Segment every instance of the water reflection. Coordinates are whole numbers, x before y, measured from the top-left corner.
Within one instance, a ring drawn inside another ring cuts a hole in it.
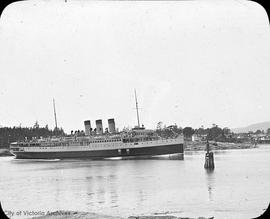
[[[98,167],[93,169],[91,166],[86,167],[87,171],[85,179],[86,179],[86,192],[87,206],[91,207],[95,206],[95,205],[100,207],[105,206],[115,207],[117,206],[118,198],[118,194],[117,189],[116,187],[118,178],[116,174],[118,170],[117,169],[117,163],[113,161],[109,162],[103,162],[102,165],[95,166]]]
[[[208,171],[203,168],[205,152],[185,153],[185,160],[146,160],[110,160],[98,161],[82,160],[78,161],[72,160],[66,160],[54,162],[15,161],[0,158],[0,194],[5,210],[33,210],[37,211],[44,210],[52,211],[61,209],[93,212],[125,217],[136,214],[148,214],[160,212],[183,212],[182,216],[187,216],[188,212],[194,216],[206,216],[210,212],[215,212],[215,218],[252,218],[261,212],[262,206],[269,202],[267,198],[270,194],[269,183],[270,179],[269,168],[270,162],[269,158],[270,152],[270,147],[259,149],[222,151],[215,156],[218,165],[215,171]]]
[[[206,179],[208,194],[209,201],[213,201],[212,192],[214,188],[214,182],[215,176],[214,169],[205,169],[206,175]]]

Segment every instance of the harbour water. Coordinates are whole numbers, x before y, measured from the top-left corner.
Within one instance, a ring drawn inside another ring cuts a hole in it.
[[[258,148],[250,149],[215,151],[215,168],[214,172],[208,172],[203,169],[205,152],[186,152],[183,160],[172,160],[166,159],[158,160],[103,160],[99,161],[83,160],[16,160],[12,157],[0,157],[0,199],[3,208],[10,218],[29,218],[43,215],[49,211],[64,210],[84,211],[124,217],[135,215],[170,215],[192,217],[200,217],[198,216],[221,218],[252,218],[260,215],[268,205],[270,198],[270,145],[265,145]]]

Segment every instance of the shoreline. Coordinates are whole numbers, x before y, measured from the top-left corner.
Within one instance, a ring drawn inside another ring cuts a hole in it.
[[[248,142],[244,143],[239,143],[221,142],[216,142],[210,141],[210,147],[211,151],[225,150],[238,149],[247,149],[258,148],[259,144],[255,145],[253,144]],[[186,142],[185,141],[184,148],[185,146],[184,151],[206,151],[206,142],[194,142],[190,141]]]
[[[210,149],[213,151],[223,150],[240,149],[247,149],[258,148],[260,144],[255,145],[251,143],[247,142],[248,143],[238,143],[220,142],[214,142],[210,141]],[[197,141],[199,142],[193,141],[186,141],[184,144],[184,151],[205,151],[206,149],[206,142]],[[0,148],[0,157],[14,156],[9,151],[9,149],[5,148]]]
[[[179,217],[171,215],[155,215],[135,216],[123,217],[117,216],[113,216],[100,214],[89,212],[69,211],[55,211],[45,215],[36,217],[31,217],[27,219],[214,219],[214,217]]]
[[[9,152],[9,149],[5,148],[0,148],[0,157],[15,156],[13,155]]]

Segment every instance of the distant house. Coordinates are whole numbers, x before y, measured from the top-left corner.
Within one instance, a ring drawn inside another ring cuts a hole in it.
[[[258,143],[269,144],[270,142],[270,136],[266,134],[258,134],[257,133],[256,138],[254,138]]]
[[[240,142],[247,142],[251,139],[250,138],[247,134],[237,134],[239,135],[235,138]]]
[[[193,134],[192,137],[192,139],[190,140],[195,141],[201,141],[202,139],[202,137],[196,134]]]

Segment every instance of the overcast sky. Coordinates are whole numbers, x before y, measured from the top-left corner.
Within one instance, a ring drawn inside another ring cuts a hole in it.
[[[233,128],[270,120],[270,35],[267,14],[261,6],[251,1],[187,1],[171,2],[153,1],[145,2],[71,1],[34,1],[30,0],[11,4],[5,9],[0,21],[0,126],[32,126],[37,120],[42,127],[48,124],[50,128],[54,128],[54,121],[52,99],[55,97],[58,123],[67,132],[77,129],[83,129],[83,121],[90,119],[93,127],[95,119],[103,119],[103,126],[107,127],[107,118],[115,118],[116,126],[120,128],[136,125],[136,117],[134,93],[136,87],[142,123],[148,128],[155,128],[159,120],[168,125],[175,123],[183,127],[190,126],[197,128],[203,125],[207,127],[215,123],[222,127],[226,126]]]

